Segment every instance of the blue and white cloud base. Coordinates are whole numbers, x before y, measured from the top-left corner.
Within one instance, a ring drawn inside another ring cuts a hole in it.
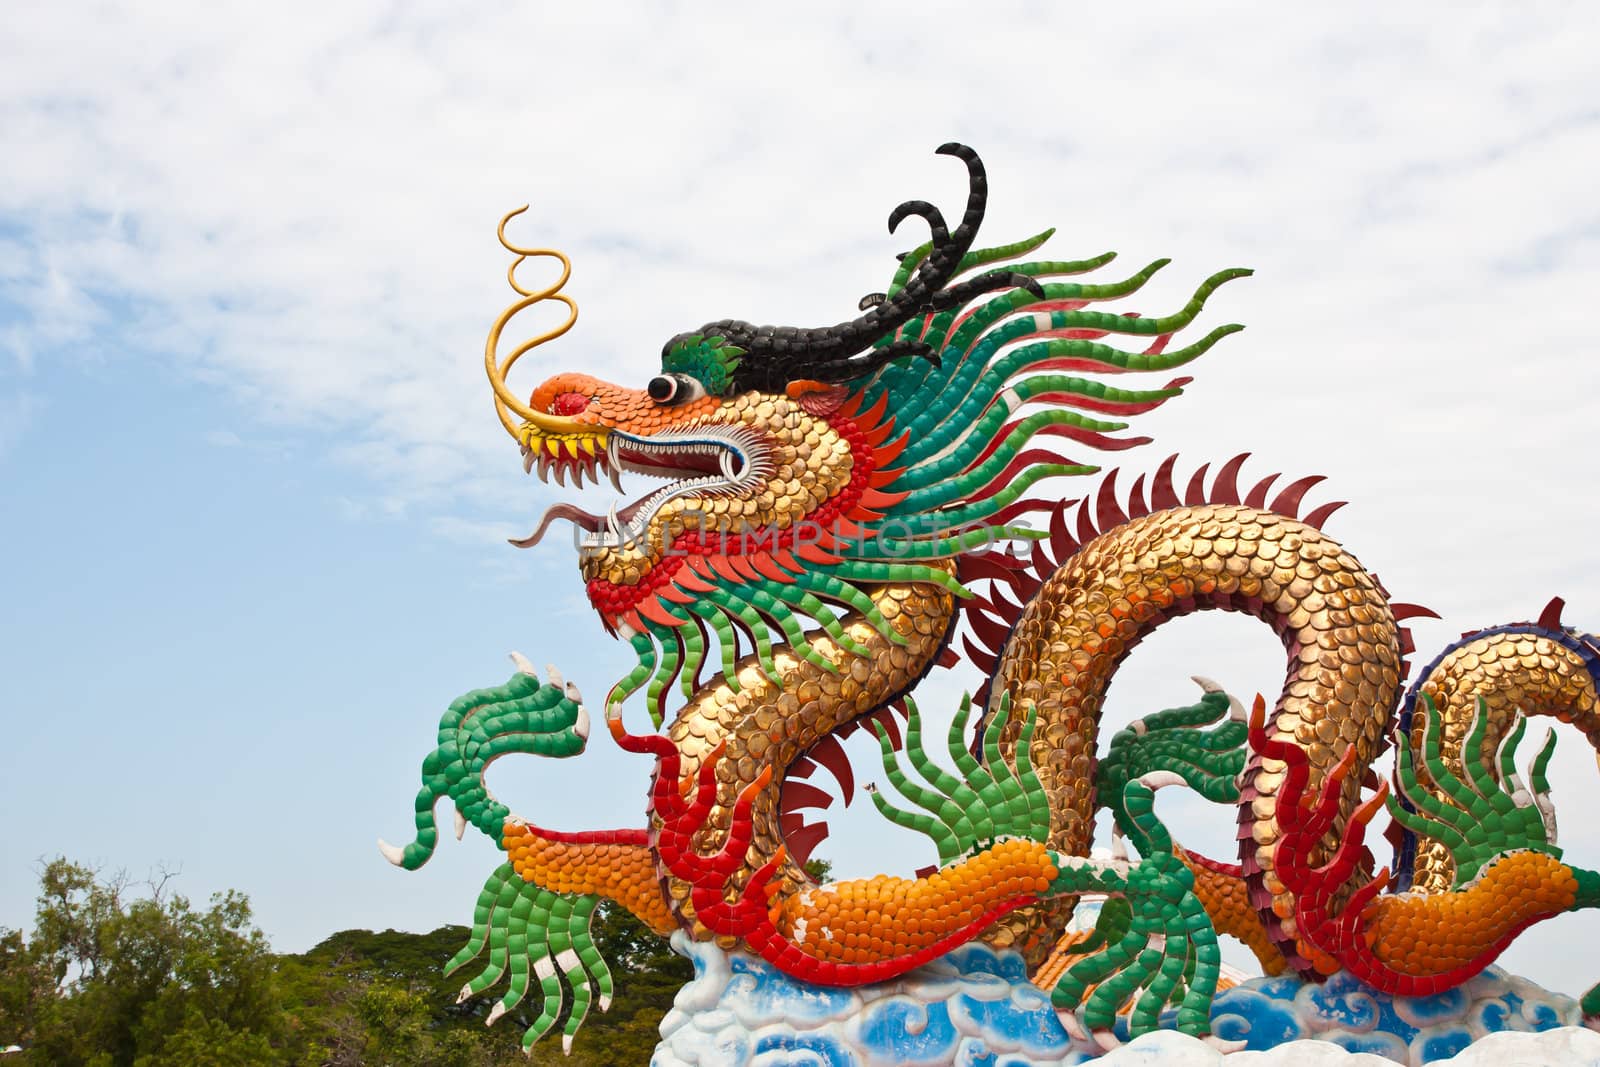
[[[681,991],[663,1023],[652,1067],[881,1067],[912,1065],[968,1067],[1062,1067],[1096,1058],[1107,1067],[1142,1065],[1333,1065],[1356,1067],[1447,1062],[1458,1067],[1511,1067],[1515,1064],[1600,1064],[1600,1034],[1584,1028],[1576,1000],[1492,968],[1462,987],[1433,997],[1396,998],[1375,991],[1342,973],[1317,986],[1294,978],[1256,978],[1217,996],[1212,1016],[1215,1034],[1246,1049],[1226,1056],[1214,1046],[1171,1030],[1146,1036],[1104,1055],[1069,1036],[1045,994],[1027,981],[1020,956],[970,944],[897,981],[853,989],[830,989],[798,984],[760,959],[675,935],[672,947],[695,963],[696,978]]]

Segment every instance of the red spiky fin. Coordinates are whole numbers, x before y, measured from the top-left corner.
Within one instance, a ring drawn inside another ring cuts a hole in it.
[[[858,409],[849,416],[863,429],[874,429],[879,427],[884,421],[883,417],[888,405],[888,391],[881,393],[873,405],[864,412]]]
[[[809,859],[812,852],[829,834],[829,827],[827,821],[820,821],[813,823],[803,824],[792,830],[784,826],[784,843],[795,862],[803,866]]]
[[[755,553],[747,558],[751,565],[762,575],[768,579],[784,584],[792,584],[795,580],[795,575],[791,572],[785,570],[769,553]]]
[[[839,783],[844,804],[848,807],[855,791],[855,784],[853,772],[848,756],[834,734],[828,734],[821,739],[806,753],[810,759],[830,771]]]
[[[1537,622],[1537,626],[1554,631],[1560,631],[1564,629],[1565,625],[1562,620],[1562,613],[1565,606],[1564,599],[1558,596],[1552,598],[1543,610]]]
[[[834,798],[829,792],[807,782],[786,779],[783,786],[780,803],[780,814],[788,814],[806,808],[824,809],[830,807]]]
[[[687,620],[668,613],[655,595],[644,597],[637,606],[638,613],[646,619],[659,625],[671,627],[684,626]]]

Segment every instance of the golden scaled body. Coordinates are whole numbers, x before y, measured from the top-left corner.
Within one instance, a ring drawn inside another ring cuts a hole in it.
[[[1357,750],[1358,773],[1349,778],[1345,809],[1354,808],[1360,772],[1377,754],[1400,681],[1398,631],[1385,597],[1354,557],[1313,526],[1241,504],[1174,508],[1131,521],[1084,545],[1041,589],[1022,615],[1001,662],[994,693],[1009,692],[1014,703],[1036,703],[1040,719],[1031,746],[1032,761],[1052,800],[1051,847],[1072,855],[1085,854],[1092,839],[1094,762],[1101,705],[1117,664],[1138,639],[1165,620],[1205,606],[1244,611],[1262,618],[1280,635],[1290,658],[1287,682],[1269,723],[1272,731],[1309,752],[1314,789],[1349,746]],[[1275,761],[1254,761],[1247,770],[1240,828],[1255,844],[1245,861],[1247,878],[1268,898],[1277,922],[1270,939],[1287,952],[1294,950],[1293,898],[1273,875],[1278,834],[1275,811],[1283,767]],[[1018,947],[1033,967],[1040,963],[1070,914],[1071,901],[1051,902],[1009,915],[991,935],[992,942]],[[1015,730],[1002,743],[1015,745]]]
[[[1119,662],[1140,638],[1169,618],[1209,608],[1249,612],[1273,627],[1288,653],[1288,676],[1269,725],[1275,735],[1308,753],[1312,793],[1349,748],[1356,753],[1336,828],[1318,846],[1327,855],[1357,801],[1359,774],[1379,752],[1401,680],[1398,630],[1383,591],[1348,552],[1313,526],[1246,505],[1208,505],[1170,509],[1129,521],[1083,546],[1029,602],[1005,650],[991,698],[1038,705],[1031,760],[1051,800],[1052,829],[1046,847],[1016,840],[922,880],[884,876],[819,887],[786,855],[771,883],[770,909],[781,932],[820,959],[857,963],[912,954],[1055,875],[1047,854],[1087,855],[1097,800],[1092,789],[1100,707]],[[873,586],[869,597],[901,640],[891,640],[857,614],[844,616],[845,631],[870,654],[857,658],[820,632],[808,635],[832,673],[784,648],[774,657],[781,686],[768,679],[752,656],[738,663],[736,689],[720,674],[699,688],[668,728],[687,781],[716,753],[717,802],[693,842],[696,852],[714,854],[726,839],[736,798],[771,768],[769,783],[755,798],[750,848],[727,884],[726,900],[736,900],[754,873],[780,853],[779,800],[784,771],[817,741],[911,689],[940,654],[954,619],[954,597],[938,585],[907,583]],[[1420,975],[1446,973],[1532,920],[1570,905],[1576,888],[1557,860],[1534,853],[1515,853],[1492,864],[1469,893],[1445,894],[1451,871],[1434,860],[1419,864],[1418,890],[1369,904],[1364,921],[1375,956],[1399,970]],[[1439,663],[1423,686],[1446,713],[1446,755],[1455,765],[1477,696],[1491,704],[1490,752],[1518,707],[1575,722],[1594,739],[1600,731],[1592,683],[1571,652],[1548,640],[1500,635],[1469,644]],[[1326,954],[1300,940],[1293,919],[1295,898],[1274,875],[1282,763],[1258,758],[1246,768],[1240,814],[1245,880],[1183,853],[1215,928],[1243,940],[1270,975],[1329,962]],[[656,930],[681,926],[698,939],[719,939],[696,919],[690,884],[654,869],[644,846],[573,846],[508,823],[505,843],[522,877],[564,892],[597,892],[622,902]],[[1004,914],[983,936],[991,943],[1020,950],[1036,976],[1048,970],[1074,902],[1057,899]],[[1014,724],[1001,742],[1006,750],[1018,741]],[[1436,857],[1437,845],[1422,841],[1423,856]]]
[[[740,662],[737,691],[720,675],[698,690],[670,725],[668,737],[681,753],[685,776],[692,775],[719,744],[727,743],[717,766],[717,803],[694,843],[704,853],[716,852],[726,835],[736,797],[770,765],[773,783],[758,796],[752,810],[753,838],[744,864],[729,881],[729,900],[736,896],[752,874],[775,855],[782,843],[779,815],[780,786],[786,769],[816,741],[908,690],[931,665],[947,636],[954,608],[953,596],[941,588],[924,584],[882,585],[870,591],[870,599],[904,643],[890,640],[856,614],[845,617],[846,633],[871,653],[866,657],[852,656],[825,635],[812,634],[812,647],[837,669],[832,673],[786,649],[775,656],[781,688],[767,679],[752,656]],[[688,883],[668,877],[666,887],[672,909],[698,940],[713,936],[695,920]],[[799,866],[787,859],[774,880],[773,905],[781,908],[812,882]]]

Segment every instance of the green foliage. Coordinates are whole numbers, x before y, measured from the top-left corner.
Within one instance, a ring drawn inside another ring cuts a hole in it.
[[[592,1013],[568,1058],[556,1044],[540,1044],[525,1056],[519,1034],[534,1021],[534,1011],[518,1009],[494,1028],[484,1027],[490,1005],[480,1002],[455,1003],[460,980],[445,977],[441,964],[469,937],[467,928],[447,925],[427,934],[342,930],[303,954],[274,955],[252,920],[247,899],[236,891],[217,895],[204,910],[167,891],[163,882],[139,889],[127,880],[58,859],[41,869],[41,890],[32,934],[0,928],[0,1045],[19,1043],[27,1050],[10,1063],[56,1067],[492,1067],[534,1064],[606,1067],[647,1063],[658,1038],[658,1024],[679,988],[692,978],[692,966],[623,909],[601,905],[590,924],[596,943],[625,976],[609,1014]]]
[[[252,926],[248,900],[234,892],[215,895],[205,911],[166,891],[166,877],[149,885],[146,894],[137,896],[124,876],[103,877],[93,870],[58,858],[43,868],[33,937],[27,942],[12,934],[5,939],[3,987],[6,995],[0,1038],[27,1042],[23,1062],[65,1067],[80,1064],[102,1067],[253,1063],[283,1042],[283,1021],[273,989],[273,960],[263,934]]]

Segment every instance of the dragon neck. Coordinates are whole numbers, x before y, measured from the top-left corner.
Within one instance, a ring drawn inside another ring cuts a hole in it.
[[[866,655],[844,648],[824,632],[808,633],[808,643],[815,656],[800,656],[792,646],[775,650],[774,656],[781,687],[768,678],[754,655],[741,659],[736,667],[737,689],[720,673],[698,689],[668,727],[667,736],[680,755],[685,776],[696,774],[704,761],[716,755],[717,799],[691,847],[702,853],[715,851],[727,836],[737,795],[771,767],[770,783],[758,794],[752,807],[753,841],[728,885],[742,888],[754,872],[778,854],[783,842],[780,809],[781,787],[788,767],[819,741],[856,720],[879,710],[910,689],[932,666],[947,641],[954,616],[954,596],[940,585],[917,582],[880,584],[864,589],[887,628],[856,611],[842,616],[840,624]],[[696,920],[688,882],[670,877],[666,881],[671,908],[696,940],[713,936]],[[771,884],[776,887],[771,899],[776,906],[812,883],[802,868],[786,856]],[[953,564],[940,565],[953,575]]]
[[[1049,846],[1063,854],[1086,854],[1093,838],[1095,745],[1103,700],[1118,665],[1137,642],[1168,619],[1210,608],[1245,612],[1263,620],[1279,635],[1288,654],[1288,677],[1270,721],[1271,735],[1306,750],[1313,784],[1320,784],[1347,747],[1356,749],[1356,773],[1349,777],[1338,827],[1355,806],[1361,773],[1377,754],[1401,682],[1398,629],[1383,592],[1352,556],[1310,524],[1244,505],[1207,505],[1164,510],[1129,521],[1086,544],[1040,588],[1019,619],[1000,661],[990,701],[1008,692],[1014,704],[1035,703],[1040,710],[1029,754],[1053,803]],[[1241,809],[1241,857],[1253,904],[1267,918],[1268,934],[1294,967],[1307,966],[1292,919],[1292,898],[1274,874],[1275,809],[1283,768],[1255,758],[1244,773]],[[1035,968],[1049,955],[1049,931],[1060,928],[1072,903],[1053,901],[1015,912],[990,932],[989,941],[1018,948]],[[1013,727],[1001,741],[1006,752],[1017,742]],[[1322,846],[1331,852],[1335,833]]]

